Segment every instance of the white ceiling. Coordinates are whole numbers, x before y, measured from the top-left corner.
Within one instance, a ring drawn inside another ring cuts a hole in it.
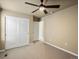
[[[0,0],[0,5],[3,9],[17,12],[26,14],[31,15],[35,15],[39,17],[41,17],[45,15],[42,11],[38,11],[34,13],[31,12],[38,8],[39,7],[37,7],[25,4],[24,2],[26,1],[27,2],[35,4],[40,5],[40,0]],[[77,0],[48,0],[48,3],[47,1],[46,5],[50,5],[59,4],[60,6],[60,8],[54,9],[55,8],[49,9],[47,9],[49,13],[54,12],[58,10],[60,10],[64,8],[66,8],[75,4],[77,4]]]

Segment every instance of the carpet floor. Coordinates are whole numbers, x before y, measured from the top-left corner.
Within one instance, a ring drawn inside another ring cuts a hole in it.
[[[28,46],[21,47],[8,50],[3,53],[0,53],[0,59],[76,59],[78,58],[74,56],[62,51],[48,45],[39,41],[39,42],[32,44],[31,44]],[[7,56],[6,57],[4,56],[7,52]]]

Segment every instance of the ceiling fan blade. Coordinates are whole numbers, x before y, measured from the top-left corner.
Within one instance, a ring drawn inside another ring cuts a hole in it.
[[[48,14],[47,10],[44,10],[44,13],[47,14]]]
[[[40,0],[41,2],[42,4],[44,0]]]
[[[35,10],[32,12],[33,13],[39,10],[39,8]]]
[[[38,7],[40,6],[38,5],[26,2],[24,3],[27,4]]]
[[[43,7],[47,8],[59,8],[61,6],[59,5],[48,5]]]

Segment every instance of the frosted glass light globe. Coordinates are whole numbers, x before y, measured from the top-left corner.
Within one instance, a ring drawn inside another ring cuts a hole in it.
[[[39,7],[41,8],[38,10],[42,11],[46,9],[44,7]]]

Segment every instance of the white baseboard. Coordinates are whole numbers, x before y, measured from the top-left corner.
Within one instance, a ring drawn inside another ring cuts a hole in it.
[[[22,47],[30,45],[28,44],[23,44],[23,45],[12,47],[5,48],[5,50],[9,50]]]
[[[0,52],[4,52],[6,50],[4,49],[2,50],[0,50]]]
[[[77,54],[67,50],[62,48],[49,43],[44,41],[42,41],[42,42],[47,44],[58,49],[68,53],[75,56],[79,56]]]

